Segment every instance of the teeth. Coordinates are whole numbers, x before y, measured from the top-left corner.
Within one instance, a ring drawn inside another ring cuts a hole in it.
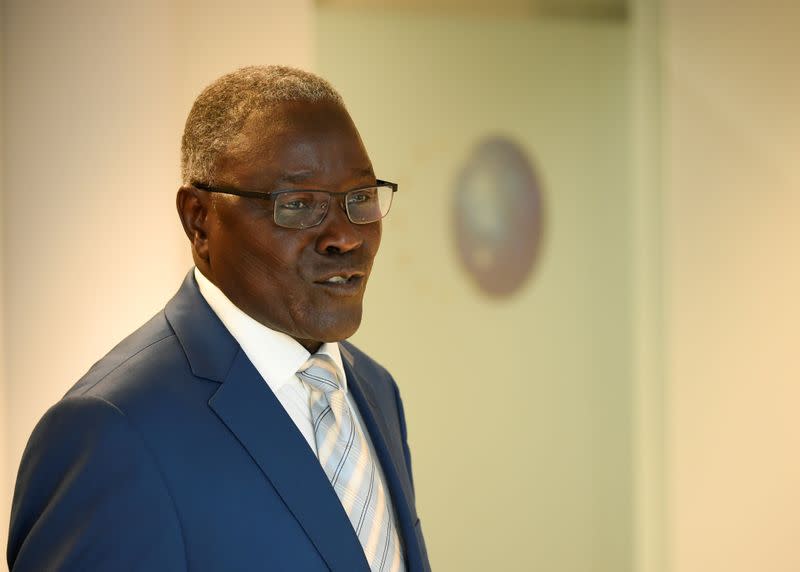
[[[347,279],[342,276],[335,276],[325,281],[327,282],[332,283],[343,283],[347,281]]]

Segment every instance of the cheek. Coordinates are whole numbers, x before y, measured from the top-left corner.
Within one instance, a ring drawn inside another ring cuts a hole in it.
[[[259,280],[269,280],[274,282],[278,282],[280,278],[291,274],[292,268],[286,259],[279,253],[259,244],[247,244],[242,246],[237,252],[242,270],[252,277]]]
[[[277,312],[281,314],[289,310],[298,290],[296,266],[283,250],[276,250],[263,240],[257,241],[251,240],[231,240],[217,247],[217,268],[223,269],[220,277],[226,282],[227,290],[237,298],[239,302],[262,314],[266,310],[270,313]]]
[[[372,225],[366,225],[369,227],[364,235],[364,242],[369,251],[370,258],[374,258],[378,251],[380,246],[382,235],[382,224],[380,220]]]
[[[238,258],[237,265],[251,278],[257,280],[267,280],[274,283],[292,281],[298,274],[298,269],[303,252],[303,244],[299,244],[294,236],[281,233],[269,228],[265,228],[261,225],[248,225],[239,230],[240,240],[235,244],[230,244],[229,252]]]

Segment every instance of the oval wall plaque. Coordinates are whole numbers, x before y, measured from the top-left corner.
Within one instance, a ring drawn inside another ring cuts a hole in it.
[[[492,136],[479,141],[456,176],[453,202],[455,237],[459,257],[468,274],[483,292],[494,297],[506,297],[515,293],[524,283],[534,266],[537,256],[542,228],[542,204],[540,186],[532,164],[524,150],[518,143],[506,137]]]

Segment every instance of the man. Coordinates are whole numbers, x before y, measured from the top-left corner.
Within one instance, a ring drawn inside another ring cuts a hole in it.
[[[340,97],[324,79],[286,67],[250,67],[222,77],[200,94],[188,117],[182,143],[183,184],[177,194],[178,213],[191,245],[195,266],[166,308],[100,360],[42,419],[32,435],[21,464],[13,504],[7,560],[14,571],[73,570],[284,570],[291,571],[430,570],[416,511],[402,405],[394,381],[384,369],[345,340],[360,326],[364,291],[381,237],[381,218],[387,214],[396,185],[377,180],[362,141]]]

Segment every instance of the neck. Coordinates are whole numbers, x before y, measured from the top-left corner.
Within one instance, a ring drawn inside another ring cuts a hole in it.
[[[301,344],[304,348],[312,354],[315,354],[319,350],[322,345],[322,342],[316,341],[297,338],[294,338],[297,342]]]

